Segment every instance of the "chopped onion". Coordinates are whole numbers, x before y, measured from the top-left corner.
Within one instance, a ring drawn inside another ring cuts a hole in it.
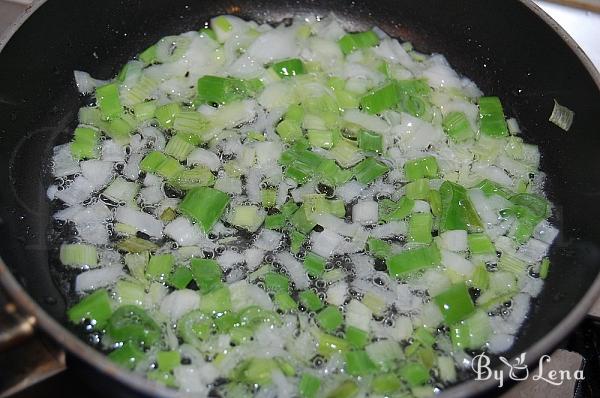
[[[159,238],[163,236],[163,223],[155,218],[151,215],[129,207],[121,206],[115,212],[115,220],[134,227],[139,231],[147,234],[152,237]]]
[[[93,290],[111,285],[117,281],[121,277],[125,275],[122,266],[114,266],[112,267],[106,267],[87,271],[77,275],[75,282],[75,290],[78,292]]]
[[[561,105],[554,99],[554,105],[553,110],[548,120],[553,123],[562,129],[568,131],[572,125],[575,113],[571,110],[565,106]]]

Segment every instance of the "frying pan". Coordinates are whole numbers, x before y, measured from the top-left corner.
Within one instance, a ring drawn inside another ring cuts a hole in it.
[[[597,163],[600,146],[600,78],[589,61],[563,30],[530,1],[400,0],[304,0],[226,0],[218,1],[190,0],[109,0],[97,1],[61,0],[36,3],[0,43],[4,48],[0,54],[0,248],[0,281],[14,302],[37,320],[38,325],[76,358],[96,370],[95,377],[109,378],[124,391],[153,396],[169,396],[172,392],[120,370],[65,328],[65,302],[50,272],[47,239],[50,216],[45,190],[49,182],[48,160],[53,146],[67,141],[76,123],[77,110],[83,104],[73,81],[73,69],[84,70],[101,79],[110,79],[127,60],[163,36],[198,29],[212,16],[229,13],[260,21],[276,22],[301,13],[326,15],[333,10],[354,31],[377,25],[392,36],[411,41],[420,52],[441,52],[459,72],[473,79],[486,94],[500,96],[507,114],[519,120],[526,141],[539,145],[542,154],[541,167],[548,175],[547,192],[556,207],[553,220],[562,231],[551,250],[552,267],[544,289],[537,299],[515,344],[506,356],[514,357],[524,351],[529,364],[552,349],[582,318],[600,291],[600,168]],[[548,122],[554,99],[576,111],[575,122],[567,133]],[[465,381],[447,390],[443,396],[463,396],[479,394],[493,387],[495,381]]]

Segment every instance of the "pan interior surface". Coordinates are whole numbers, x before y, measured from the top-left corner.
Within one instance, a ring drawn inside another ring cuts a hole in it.
[[[151,1],[109,0],[100,2],[48,1],[26,21],[0,54],[0,180],[3,188],[0,192],[0,256],[34,300],[58,321],[65,322],[65,304],[48,265],[47,235],[50,210],[45,191],[50,181],[48,162],[54,146],[67,141],[76,124],[77,110],[83,103],[74,85],[73,70],[83,70],[100,79],[112,78],[126,61],[163,36],[199,29],[210,17],[221,14],[232,14],[259,21],[277,22],[299,14],[326,15],[333,10],[354,31],[377,25],[393,37],[412,42],[420,52],[444,54],[455,69],[473,80],[486,94],[499,96],[505,105],[506,114],[519,120],[525,141],[538,145],[542,154],[541,169],[548,174],[546,192],[556,206],[553,222],[562,230],[551,251],[552,268],[545,286],[516,342],[507,356],[517,355],[539,341],[566,317],[581,299],[597,277],[600,266],[600,207],[596,204],[600,195],[600,172],[596,159],[600,143],[600,94],[593,78],[565,42],[523,4],[518,2],[413,1],[381,1],[377,2],[332,0],[318,1],[224,1],[220,2],[168,0]],[[568,133],[547,122],[555,100],[575,111],[575,122]]]

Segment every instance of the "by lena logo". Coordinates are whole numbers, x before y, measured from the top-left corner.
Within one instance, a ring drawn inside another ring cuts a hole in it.
[[[471,366],[476,375],[476,380],[486,380],[493,379],[497,381],[499,388],[503,387],[505,378],[517,381],[522,381],[530,378],[534,381],[541,381],[556,386],[562,385],[565,380],[584,380],[583,370],[569,371],[571,370],[547,370],[547,366],[551,360],[550,355],[543,355],[539,360],[537,369],[530,374],[527,364],[525,363],[526,353],[522,353],[519,357],[515,358],[514,363],[512,363],[504,357],[500,355],[499,360],[504,364],[506,368],[494,369],[490,368],[491,360],[485,353],[481,353],[473,358]]]

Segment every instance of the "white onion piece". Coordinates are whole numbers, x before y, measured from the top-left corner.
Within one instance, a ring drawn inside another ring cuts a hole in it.
[[[173,370],[174,376],[181,391],[185,394],[191,394],[198,397],[207,396],[209,391],[207,384],[211,383],[203,379],[204,371],[202,368],[191,365],[180,365]]]
[[[75,70],[74,73],[75,82],[79,92],[82,94],[89,94],[93,93],[96,87],[106,84],[107,82],[102,80],[98,80],[91,77],[89,73],[82,71]]]
[[[361,193],[365,188],[365,186],[356,181],[353,180],[341,186],[336,189],[335,194],[341,198],[344,202],[349,203],[361,195]]]
[[[75,290],[78,292],[93,290],[111,285],[117,281],[120,277],[126,275],[121,266],[113,266],[111,267],[106,267],[87,271],[77,275],[75,282]]]
[[[61,200],[69,205],[74,205],[82,202],[89,198],[94,190],[94,185],[86,178],[82,176],[78,176],[70,183],[68,187],[60,191],[56,191],[55,197]]]
[[[523,245],[517,250],[517,256],[525,261],[529,263],[540,262],[547,254],[549,249],[549,245],[545,242],[532,238],[530,239]]]
[[[229,285],[229,289],[231,296],[232,307],[234,311],[239,311],[253,304],[257,305],[264,309],[271,310],[273,309],[273,304],[268,294],[258,286],[249,284],[244,280],[233,283]]]
[[[370,309],[366,306],[360,302],[353,298],[346,306],[346,324],[368,332],[370,329],[370,321],[372,318],[372,313]]]
[[[415,213],[429,213],[431,209],[429,203],[425,201],[421,200],[415,200],[414,203],[413,210],[411,210]]]
[[[473,273],[474,265],[468,260],[461,255],[447,250],[440,250],[441,256],[441,264],[446,267],[461,275],[465,276],[469,276]]]
[[[550,245],[555,240],[559,233],[558,229],[551,225],[548,221],[544,220],[538,224],[534,230],[533,236],[537,239],[542,241]]]
[[[308,288],[310,282],[308,277],[302,264],[291,254],[287,252],[280,252],[275,255],[275,258],[278,263],[282,265],[289,275],[296,288],[302,290]]]
[[[143,154],[139,153],[134,153],[130,155],[130,156],[125,166],[122,171],[122,175],[129,179],[134,181],[138,179],[141,170],[139,165],[144,156]]]
[[[230,177],[225,175],[216,179],[215,183],[214,188],[227,193],[241,195],[242,191],[242,184],[240,178]]]
[[[143,184],[143,185],[147,187],[152,186],[161,186],[163,181],[162,178],[154,174],[149,173],[144,177]]]
[[[491,353],[501,353],[509,349],[512,345],[514,341],[514,336],[507,334],[493,334],[490,338],[487,345],[488,349]]]
[[[258,248],[267,251],[272,251],[277,249],[280,245],[283,235],[282,233],[264,228],[260,232],[254,244]]]
[[[199,244],[203,239],[203,234],[198,226],[194,225],[187,218],[180,216],[173,220],[165,227],[164,232],[166,235],[182,246],[190,246]]]
[[[346,298],[347,293],[348,289],[348,284],[344,281],[340,281],[331,285],[327,290],[327,296],[326,301],[330,304],[337,306],[343,305]]]
[[[101,159],[105,161],[120,162],[125,161],[126,155],[125,148],[112,140],[104,140],[102,143],[102,152]]]
[[[382,239],[403,236],[407,235],[408,231],[408,227],[405,221],[392,221],[385,224],[375,226],[370,233],[371,236]]]
[[[348,223],[341,219],[331,214],[321,214],[315,215],[314,220],[319,225],[325,228],[343,236],[351,237],[355,235],[362,229],[360,225],[352,223]]]
[[[332,255],[338,246],[343,242],[343,238],[336,233],[325,228],[322,232],[313,231],[310,236],[310,240],[313,252],[323,257],[328,258]]]
[[[79,165],[79,161],[73,158],[71,152],[70,148],[70,144],[65,144],[54,147],[53,150],[52,167],[53,175],[56,177],[62,177],[79,173],[80,170]]]
[[[205,166],[214,171],[218,170],[221,166],[221,162],[218,156],[214,152],[201,148],[196,148],[188,155],[187,160],[187,165],[196,165],[200,164]]]
[[[155,218],[151,215],[129,207],[121,206],[115,212],[115,219],[120,222],[134,227],[139,231],[147,234],[152,237],[159,238],[163,236],[163,223]]]
[[[223,270],[227,270],[234,266],[234,265],[244,263],[245,259],[244,255],[233,250],[224,250],[216,259],[217,263],[220,265]]]
[[[188,289],[182,289],[180,290],[176,290],[166,296],[160,304],[160,312],[169,317],[172,322],[176,322],[183,315],[199,307],[200,303],[200,296],[197,291],[195,291]]]
[[[153,186],[145,187],[140,190],[140,197],[145,205],[149,205],[156,204],[160,202],[165,197],[160,185],[159,187],[155,185]]]
[[[281,59],[292,58],[298,55],[299,51],[298,47],[295,42],[295,30],[281,27],[262,34],[247,48],[246,55],[263,64]]]
[[[352,220],[356,223],[367,225],[376,224],[378,220],[378,203],[374,201],[360,201],[354,205],[352,209]]]
[[[455,252],[462,252],[467,250],[467,231],[463,230],[449,230],[451,231],[446,231],[440,234],[440,239],[439,244],[441,248]]]
[[[155,127],[151,126],[148,126],[141,129],[140,132],[143,137],[149,141],[153,143],[153,148],[156,150],[163,150],[166,144],[166,140],[163,133]]]
[[[429,59],[430,66],[421,73],[427,79],[430,86],[436,88],[461,88],[462,84],[460,79],[456,72],[450,67],[444,57],[438,54],[436,54]]]
[[[112,162],[97,160],[87,160],[80,163],[82,174],[93,186],[95,190],[102,188],[110,181],[113,176],[113,171],[114,163]]]
[[[349,109],[344,112],[343,119],[348,122],[355,124],[364,128],[368,130],[384,134],[390,130],[390,126],[382,119],[376,116],[367,114],[356,109]]]
[[[245,262],[248,269],[251,272],[257,269],[261,264],[264,258],[265,251],[261,249],[257,248],[248,248],[243,252]]]

